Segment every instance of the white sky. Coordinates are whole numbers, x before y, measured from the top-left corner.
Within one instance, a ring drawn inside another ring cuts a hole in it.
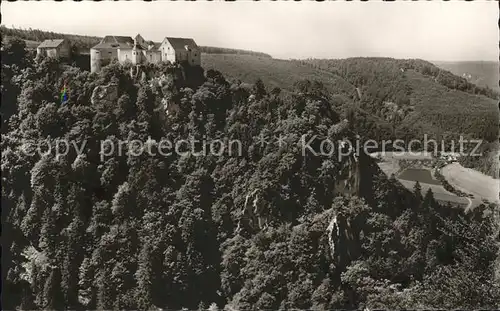
[[[103,36],[108,34],[133,36],[139,32],[146,40],[161,41],[164,36],[192,37],[200,45],[247,49],[268,53],[277,58],[342,58],[358,56],[380,56],[400,58],[420,58],[430,60],[487,60],[498,61],[499,34],[498,29],[498,16],[499,6],[497,2],[487,0],[442,2],[437,0],[422,2],[348,2],[342,1],[328,2],[293,2],[289,1],[263,2],[199,2],[171,1],[145,2],[140,1],[96,2],[90,1],[76,2],[32,1],[2,2],[2,24],[9,27],[35,28],[57,32]]]

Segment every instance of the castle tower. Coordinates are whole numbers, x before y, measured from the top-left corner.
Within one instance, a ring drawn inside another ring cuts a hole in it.
[[[132,51],[132,64],[136,65],[141,63],[143,59],[143,50],[142,46],[138,44],[134,44]]]
[[[102,61],[100,51],[96,49],[90,49],[90,62],[91,72],[99,72],[101,69],[102,65]]]
[[[134,39],[134,45],[139,45],[143,46],[145,42],[144,38],[139,34],[137,34]]]

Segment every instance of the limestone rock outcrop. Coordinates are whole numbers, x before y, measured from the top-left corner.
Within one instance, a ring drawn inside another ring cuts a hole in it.
[[[341,194],[347,194],[354,195],[359,194],[360,180],[360,168],[359,161],[358,157],[356,153],[349,144],[345,144],[345,148],[350,148],[351,150],[348,151],[348,155],[343,158],[340,164],[340,171],[334,186],[334,192]]]
[[[118,84],[114,83],[110,83],[110,84],[103,86],[99,86],[95,87],[92,93],[91,100],[91,104],[95,105],[99,102],[106,106],[114,106],[116,103],[118,99]]]
[[[328,241],[328,249],[329,249],[332,262],[340,271],[349,265],[349,263],[358,259],[361,253],[361,248],[360,235],[363,228],[359,226],[359,222],[353,220],[349,220],[346,216],[341,213],[335,213],[332,217],[326,230]]]
[[[349,125],[349,122],[346,118],[338,123],[333,125],[332,128],[332,132],[335,134],[340,134],[347,130],[347,129]]]
[[[332,258],[335,258],[335,245],[340,234],[339,228],[336,215],[334,215],[327,228],[328,241]]]
[[[269,214],[266,210],[264,201],[262,197],[262,193],[260,189],[256,189],[245,197],[245,202],[243,207],[240,213],[240,218],[237,231],[241,230],[242,222],[248,223],[251,228],[255,230],[260,230],[266,228],[268,224],[269,220]]]
[[[166,98],[162,98],[161,103],[165,112],[165,113],[167,116],[174,115],[179,112],[180,108],[178,104]]]

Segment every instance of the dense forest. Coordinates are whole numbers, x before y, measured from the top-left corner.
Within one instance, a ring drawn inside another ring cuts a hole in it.
[[[425,137],[436,140],[450,150],[454,140],[456,148],[461,136],[464,140],[479,139],[483,140],[481,150],[491,150],[497,146],[499,120],[498,111],[498,94],[487,88],[482,88],[469,83],[465,80],[422,60],[402,60],[387,58],[353,58],[338,60],[300,60],[291,61],[261,58],[245,55],[202,55],[203,68],[219,70],[229,77],[248,82],[260,78],[269,86],[282,88],[284,92],[293,90],[295,81],[302,79],[317,80],[323,84],[330,101],[343,116],[356,115],[354,126],[358,134],[378,141],[400,139],[407,141],[416,138],[424,141]],[[493,169],[499,158],[491,152],[485,152],[485,157],[470,157],[464,162],[467,166],[496,177],[499,173]],[[472,151],[473,145],[465,145],[467,151]]]
[[[496,308],[500,300],[499,211],[495,205],[482,205],[467,213],[461,209],[437,204],[431,191],[422,197],[418,182],[414,191],[409,193],[394,177],[387,178],[368,155],[359,154],[360,187],[355,196],[332,191],[346,168],[351,171],[349,159],[302,153],[297,141],[304,134],[336,140],[356,138],[355,117],[340,129],[341,116],[331,94],[341,94],[314,81],[300,81],[288,92],[268,87],[260,79],[249,85],[236,81],[230,82],[218,71],[180,65],[161,64],[143,67],[137,79],[127,68],[114,63],[96,75],[62,63],[56,59],[34,59],[27,57],[24,41],[12,40],[2,47],[2,204],[4,264],[3,269],[3,309],[85,310],[134,309],[285,309],[428,308]],[[160,156],[158,141],[165,137],[174,141],[188,137],[241,141],[244,153],[200,156],[191,151]],[[100,154],[102,140],[117,141],[144,140],[156,155],[137,154],[135,148],[126,144],[124,153]],[[33,144],[43,141],[55,149],[58,139],[72,141],[75,147],[65,154],[32,152]],[[245,212],[249,197],[260,206],[257,222]],[[258,136],[281,136],[286,144],[260,144]],[[69,90],[69,100],[61,104],[60,91],[65,84]],[[104,91],[107,96],[98,96],[96,90]]]
[[[450,71],[444,70],[427,61],[416,59],[402,60],[398,60],[390,58],[350,58],[346,60],[318,59],[299,60],[297,61],[312,65],[316,68],[326,69],[346,78],[350,82],[357,85],[363,85],[373,81],[376,71],[382,69],[394,75],[397,70],[404,72],[410,69],[429,77],[433,78],[436,83],[443,85],[451,89],[476,94],[480,94],[494,99],[498,98],[498,94],[487,86],[483,87],[471,83],[464,78],[454,75]],[[367,70],[361,70],[365,74],[360,74],[360,68],[367,65],[371,67]]]
[[[45,31],[37,29],[31,29],[9,28],[1,24],[0,29],[1,37],[13,37],[20,38],[27,41],[29,46],[28,47],[34,48],[41,42],[47,39],[60,39],[65,38],[70,41],[77,51],[88,54],[91,47],[92,47],[98,44],[102,38],[94,36],[75,35]],[[270,55],[260,52],[239,49],[235,49],[207,46],[200,46],[201,53],[212,54],[226,54],[249,55],[271,58]]]

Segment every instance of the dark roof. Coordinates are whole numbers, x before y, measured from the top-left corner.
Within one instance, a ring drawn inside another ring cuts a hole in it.
[[[131,37],[123,36],[105,36],[100,43],[93,47],[93,49],[107,48],[122,49],[132,49],[134,46],[134,41]],[[188,48],[198,48],[194,40],[189,38],[178,38],[166,37],[165,39],[170,43],[175,50],[185,50],[185,47],[188,46]],[[149,46],[152,42],[154,46],[151,50],[158,50],[162,43],[155,42],[151,41],[146,41],[141,45],[136,45],[136,48],[139,49],[149,50]]]
[[[188,48],[198,48],[198,47],[193,39],[189,38],[178,38],[166,37],[165,40],[167,40],[175,50],[185,50],[185,46],[188,46]]]
[[[147,50],[152,43],[153,46],[152,50],[158,50],[161,45],[161,43],[157,42],[149,41],[144,42],[146,43],[145,46]]]
[[[136,47],[134,48],[141,50],[154,51],[158,51],[159,47],[160,47],[161,43],[157,43],[150,41],[145,41],[142,45],[140,44],[132,45],[131,49],[132,47]],[[150,50],[149,47],[152,43],[153,46]]]
[[[140,44],[134,44],[133,48],[139,50],[147,50],[147,48],[143,48],[145,47]]]
[[[46,40],[41,43],[38,47],[39,48],[55,48],[62,44],[63,43],[65,39],[53,39],[51,40]]]
[[[107,42],[114,43],[132,43],[135,41],[129,36],[106,36],[102,39],[101,43],[109,43]]]
[[[116,48],[114,49],[123,48],[132,48],[134,41],[131,37],[123,36],[105,36],[101,41],[100,43],[93,47],[92,46],[93,49],[106,48]]]

